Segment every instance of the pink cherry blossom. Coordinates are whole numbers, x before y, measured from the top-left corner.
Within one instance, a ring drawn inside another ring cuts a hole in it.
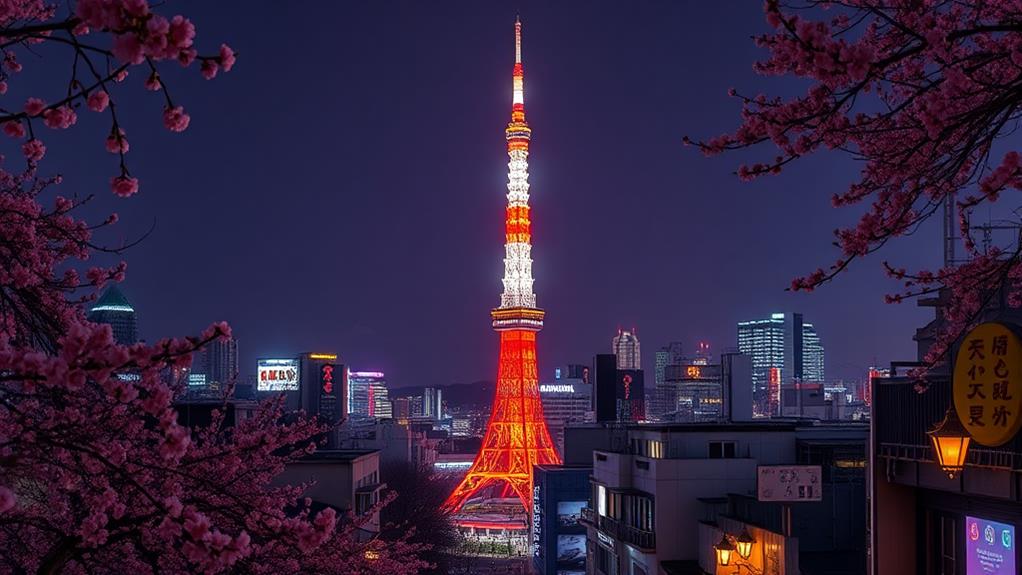
[[[17,120],[13,120],[3,123],[3,129],[4,133],[9,136],[15,138],[21,138],[25,136],[25,129],[21,122]]]
[[[226,44],[222,44],[220,48],[220,58],[219,62],[224,72],[230,72],[236,61],[236,52]]]
[[[109,104],[109,96],[104,90],[97,90],[88,95],[87,101],[87,105],[89,109],[95,112],[101,112],[105,111]]]
[[[118,128],[116,132],[113,132],[107,137],[105,145],[107,152],[119,154],[127,153],[129,150],[129,143],[123,130]]]
[[[38,162],[45,156],[46,148],[39,139],[33,139],[22,145],[22,151],[25,157],[31,162]]]
[[[75,124],[77,120],[77,116],[73,109],[67,106],[60,106],[62,107],[48,109],[44,114],[44,124],[48,127],[54,129],[65,129]]]
[[[122,176],[117,176],[111,179],[111,190],[117,195],[121,197],[128,197],[136,193],[137,193],[139,187],[137,178]]]
[[[200,70],[203,77],[208,80],[215,78],[219,67],[216,61],[210,60],[204,60],[201,64]]]
[[[132,64],[140,64],[144,59],[145,55],[142,43],[137,34],[131,32],[115,36],[112,52],[115,56],[122,61]]]
[[[161,89],[161,85],[159,75],[156,73],[151,73],[147,78],[144,84],[145,88],[150,91],[158,91]]]
[[[31,97],[27,99],[24,109],[26,114],[32,117],[38,116],[42,113],[46,106],[45,102],[38,98]]]
[[[188,128],[190,121],[190,116],[186,114],[182,106],[177,106],[172,108],[169,107],[165,109],[163,118],[165,127],[169,130],[175,132],[181,132]]]

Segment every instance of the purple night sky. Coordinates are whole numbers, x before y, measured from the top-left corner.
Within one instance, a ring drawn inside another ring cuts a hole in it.
[[[507,163],[503,129],[510,117],[514,10],[522,12],[527,115],[533,131],[530,161],[536,291],[548,318],[539,342],[541,379],[551,379],[553,367],[608,352],[617,327],[637,327],[648,370],[657,347],[679,338],[690,350],[702,339],[717,349],[736,344],[736,322],[780,311],[800,311],[816,325],[826,351],[828,377],[860,377],[871,362],[914,358],[913,329],[928,319],[929,310],[883,304],[883,294],[897,287],[882,274],[882,258],[910,267],[939,264],[939,228],[934,224],[813,294],[786,293],[791,278],[833,261],[832,229],[855,221],[857,209],[832,209],[829,199],[857,174],[853,161],[837,155],[811,157],[779,177],[743,184],[731,173],[746,154],[707,159],[682,143],[682,136],[709,137],[738,126],[739,104],[726,95],[727,88],[784,95],[801,88],[796,80],[758,77],[750,68],[762,54],[749,38],[766,28],[759,3],[445,2],[290,2],[275,5],[272,19],[236,2],[170,2],[167,11],[187,13],[197,25],[199,50],[214,50],[222,38],[240,53],[236,69],[205,86],[197,70],[170,74],[171,95],[193,115],[190,129],[178,135],[159,128],[162,97],[143,91],[141,75],[121,94],[133,172],[143,183],[138,196],[118,201],[106,190],[116,164],[94,129],[50,135],[48,165],[67,166],[65,190],[98,191],[95,212],[119,211],[122,223],[100,238],[111,244],[136,237],[155,223],[154,233],[128,252],[128,278],[121,287],[138,311],[145,339],[196,333],[213,320],[229,320],[242,350],[242,375],[253,372],[256,357],[289,356],[301,351],[335,351],[354,369],[386,371],[392,387],[464,382],[495,377],[498,345],[487,312],[499,302]]]

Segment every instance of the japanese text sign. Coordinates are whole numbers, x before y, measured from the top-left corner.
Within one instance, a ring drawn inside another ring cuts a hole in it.
[[[953,394],[955,410],[961,423],[977,443],[987,446],[999,446],[1012,439],[1022,426],[1022,350],[1022,340],[1006,325],[992,322],[978,325],[965,336],[956,356],[953,380]]]

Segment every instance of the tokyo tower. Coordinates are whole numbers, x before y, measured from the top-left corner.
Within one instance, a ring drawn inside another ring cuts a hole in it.
[[[517,495],[527,510],[531,509],[533,466],[539,464],[559,464],[560,460],[546,425],[539,393],[537,376],[536,335],[543,327],[544,311],[537,308],[533,290],[528,171],[527,161],[531,131],[525,119],[523,66],[521,59],[521,21],[515,18],[515,62],[513,70],[513,100],[511,121],[505,130],[509,160],[503,289],[500,306],[491,311],[493,328],[500,334],[499,363],[495,396],[491,414],[480,450],[466,476],[445,502],[447,506],[457,512],[471,496],[491,487],[501,487],[502,496]]]

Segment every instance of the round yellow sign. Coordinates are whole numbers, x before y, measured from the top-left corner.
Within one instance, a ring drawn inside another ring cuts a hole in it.
[[[953,394],[954,404],[959,420],[977,443],[987,446],[999,446],[1011,440],[1022,426],[1022,341],[1007,325],[991,322],[978,325],[966,335],[957,353],[953,376]]]

